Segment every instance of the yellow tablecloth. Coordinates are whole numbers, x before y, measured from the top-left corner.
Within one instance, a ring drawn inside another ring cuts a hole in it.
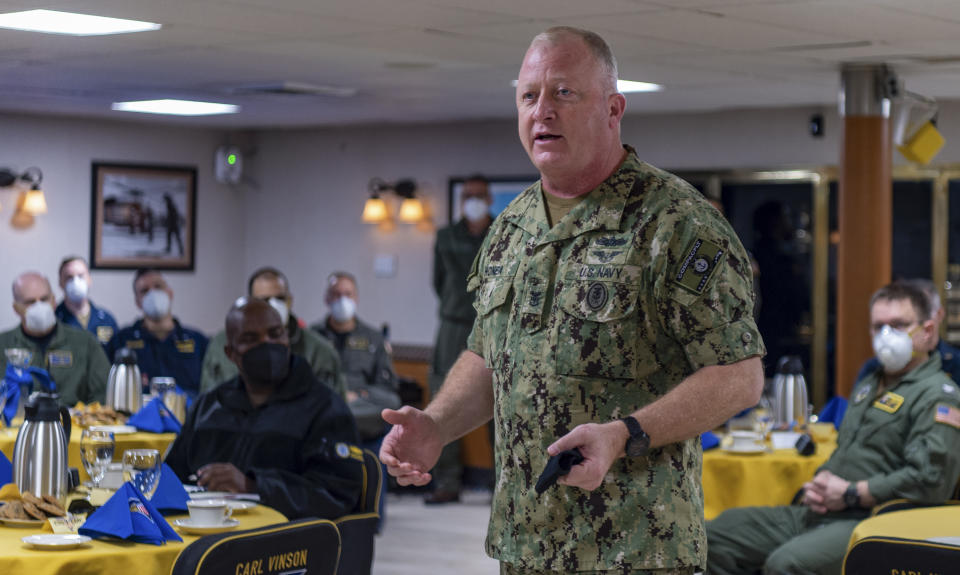
[[[0,525],[0,573],[39,575],[83,575],[87,574],[108,575],[168,575],[177,557],[184,547],[200,537],[179,533],[183,539],[183,543],[169,542],[161,546],[120,541],[94,540],[86,547],[73,550],[51,551],[34,549],[20,541],[24,536],[42,533],[40,529],[13,528]],[[265,506],[259,505],[245,513],[234,515],[239,522],[238,531],[288,521],[281,513]],[[187,515],[167,517],[172,526],[174,519]]]
[[[146,448],[157,449],[163,454],[169,444],[176,439],[176,433],[163,433],[159,434],[142,432],[128,434],[115,434],[116,447],[114,453],[114,461],[120,462],[123,452],[128,449]],[[80,448],[81,429],[75,427],[72,432],[68,448],[68,459],[70,467],[77,467],[80,472],[81,481],[85,481],[89,478],[82,464]],[[18,428],[5,428],[0,431],[0,450],[12,461],[14,446],[18,430]]]
[[[703,453],[703,482],[705,513],[706,520],[712,519],[728,508],[748,506],[783,505],[789,504],[793,497],[806,481],[812,478],[816,469],[826,461],[835,448],[835,442],[817,444],[817,453],[808,457],[800,456],[795,449],[777,450],[768,453],[744,455],[725,452],[718,448]]]
[[[960,505],[948,505],[934,507],[892,512],[886,513],[865,519],[856,526],[853,532],[849,543],[851,547],[859,540],[872,536],[897,537],[922,540],[934,537],[955,536],[960,536]]]

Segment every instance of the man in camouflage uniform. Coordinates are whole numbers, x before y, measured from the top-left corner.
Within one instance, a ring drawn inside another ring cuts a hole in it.
[[[257,270],[250,276],[247,293],[249,297],[264,300],[277,310],[286,326],[291,353],[305,359],[310,366],[316,379],[329,387],[341,398],[345,398],[345,380],[340,368],[340,360],[336,351],[328,341],[314,332],[301,326],[299,318],[292,313],[293,297],[285,274],[275,268],[265,267]],[[225,351],[226,342],[226,331],[222,330],[210,340],[202,365],[201,392],[209,391],[224,382],[233,379],[239,373],[235,363],[228,358]]]
[[[461,196],[462,218],[454,224],[439,230],[434,247],[433,284],[439,299],[440,325],[437,334],[432,367],[429,379],[431,394],[437,395],[447,373],[465,348],[476,314],[473,304],[474,296],[467,288],[467,277],[492,221],[489,210],[492,203],[488,181],[483,176],[475,175],[465,180]],[[459,442],[455,441],[445,446],[433,474],[433,490],[424,497],[427,504],[441,504],[458,500],[463,470],[460,460]]]
[[[501,561],[501,573],[692,573],[706,561],[699,434],[758,401],[763,382],[760,357],[765,351],[751,315],[753,300],[749,259],[728,223],[693,188],[673,176],[640,162],[632,149],[621,145],[619,127],[626,100],[616,89],[616,64],[607,44],[596,34],[569,28],[553,28],[533,40],[520,70],[517,91],[520,139],[542,177],[497,218],[482,247],[470,279],[478,314],[467,349],[452,369],[438,397],[422,412],[409,407],[384,415],[394,426],[381,451],[382,459],[401,484],[424,484],[443,444],[494,417],[496,432],[496,489],[487,540],[487,553]],[[533,486],[550,456],[577,447],[585,459],[539,497]]]
[[[871,332],[882,367],[871,372],[854,387],[848,409],[839,431],[837,449],[806,486],[800,505],[773,507],[747,507],[727,510],[707,525],[709,555],[707,573],[714,575],[749,573],[762,569],[767,574],[840,573],[848,542],[857,523],[868,516],[873,506],[898,497],[929,503],[941,503],[950,497],[960,474],[960,390],[941,369],[940,353],[933,352],[937,339],[937,321],[932,317],[927,297],[918,287],[904,282],[887,285],[874,295],[871,302]],[[904,346],[900,365],[888,363],[891,355],[884,350],[886,334],[880,335],[887,326],[901,332]]]

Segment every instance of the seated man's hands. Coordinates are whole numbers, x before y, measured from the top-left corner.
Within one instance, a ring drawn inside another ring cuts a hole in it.
[[[847,508],[844,499],[844,494],[850,482],[823,469],[811,481],[804,484],[804,494],[802,503],[808,506],[816,513],[824,514],[830,511],[837,511]]]
[[[202,467],[197,471],[198,485],[210,491],[223,491],[241,493],[251,493],[256,492],[256,483],[232,464],[228,463],[211,463]]]

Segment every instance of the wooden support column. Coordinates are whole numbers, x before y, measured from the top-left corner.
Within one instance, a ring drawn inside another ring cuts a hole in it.
[[[891,145],[889,127],[889,104],[883,92],[888,73],[884,65],[865,66],[845,66],[842,72],[841,114],[844,120],[842,157],[839,196],[839,227],[837,303],[836,365],[836,388],[838,396],[849,397],[857,372],[865,360],[874,355],[869,334],[869,301],[873,292],[890,281],[892,256],[892,204]]]

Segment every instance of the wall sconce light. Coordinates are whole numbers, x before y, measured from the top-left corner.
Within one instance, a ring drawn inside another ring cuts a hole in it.
[[[381,192],[392,191],[402,200],[398,215],[399,220],[406,223],[417,223],[424,219],[424,209],[422,203],[415,195],[417,185],[413,180],[407,179],[399,180],[394,184],[390,184],[378,178],[373,178],[368,185],[370,196],[365,203],[362,216],[362,220],[366,223],[382,223],[390,220],[390,214],[386,204],[380,196]]]
[[[22,193],[17,202],[17,211],[32,215],[43,214],[47,212],[47,206],[44,194],[40,186],[43,177],[41,169],[35,167],[29,167],[21,175],[7,168],[0,168],[0,188],[11,187],[19,181],[29,185],[30,189]]]

